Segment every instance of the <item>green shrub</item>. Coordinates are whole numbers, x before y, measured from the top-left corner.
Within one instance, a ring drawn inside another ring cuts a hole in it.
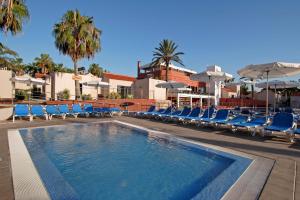
[[[135,97],[131,94],[128,94],[126,98],[129,99],[133,99]]]
[[[115,92],[111,92],[108,96],[107,98],[110,99],[120,99],[121,97],[121,95],[119,93]]]
[[[92,100],[92,98],[91,94],[83,94],[82,96],[82,100]]]
[[[64,90],[57,93],[57,98],[60,100],[68,100],[70,97],[70,91],[68,89],[64,89]]]
[[[15,95],[16,100],[28,100],[29,94],[24,90],[16,90]]]

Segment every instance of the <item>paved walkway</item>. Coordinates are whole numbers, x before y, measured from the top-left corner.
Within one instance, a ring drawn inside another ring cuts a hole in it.
[[[139,119],[128,117],[120,117],[115,119],[145,127],[151,129],[170,133],[180,137],[205,143],[232,149],[239,151],[269,158],[276,161],[274,167],[266,184],[261,194],[260,199],[270,199],[274,200],[281,199],[300,199],[300,177],[296,175],[300,173],[300,142],[295,144],[289,144],[286,140],[277,138],[268,138],[252,137],[244,133],[234,134],[225,130],[217,130],[210,128],[201,129],[193,126],[185,126],[169,123],[164,123],[155,121]],[[13,192],[12,177],[10,167],[10,161],[7,137],[7,129],[30,127],[35,127],[49,125],[65,124],[72,122],[86,122],[104,120],[110,120],[110,118],[102,119],[91,119],[81,118],[79,119],[71,119],[63,120],[55,119],[51,121],[37,120],[30,122],[18,121],[14,124],[10,122],[0,122],[0,200],[8,200],[13,199]]]

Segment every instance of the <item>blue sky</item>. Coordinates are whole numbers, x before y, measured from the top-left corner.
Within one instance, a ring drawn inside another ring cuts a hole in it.
[[[153,0],[149,1],[135,0],[109,0],[105,1],[97,0],[53,0],[49,1],[27,0],[26,3],[30,9],[31,18],[25,25],[22,33],[15,37],[1,35],[1,42],[18,52],[25,62],[30,62],[41,53],[49,53],[55,62],[64,64],[70,67],[74,66],[69,57],[61,55],[55,47],[52,32],[53,25],[58,22],[66,11],[72,9],[79,9],[82,14],[94,17],[95,25],[103,31],[101,38],[102,46],[102,51],[92,60],[83,59],[79,65],[87,66],[91,63],[95,62],[112,72],[132,75],[136,75],[136,63],[139,59],[145,63],[151,62],[152,57],[152,51],[163,38],[171,39],[179,45],[179,50],[184,52],[183,61],[186,66],[199,72],[204,70],[209,65],[216,64],[222,66],[224,71],[235,74],[238,69],[248,64],[262,63],[275,61],[300,62],[300,1],[291,1],[269,0],[262,1],[256,0],[247,1],[233,0],[222,1],[216,0],[191,0],[187,1],[171,0]]]

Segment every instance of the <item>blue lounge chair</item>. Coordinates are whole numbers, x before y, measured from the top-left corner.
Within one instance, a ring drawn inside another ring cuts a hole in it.
[[[48,119],[51,120],[52,120],[52,117],[55,116],[61,116],[64,120],[66,116],[66,114],[65,113],[61,113],[58,109],[59,108],[55,105],[47,105],[46,107],[46,111],[48,115]]]
[[[222,109],[217,111],[215,117],[213,119],[207,118],[205,120],[205,118],[201,120],[201,124],[211,124],[213,125],[219,122],[224,122],[228,120],[229,116],[229,114],[230,110],[226,109]]]
[[[247,121],[249,117],[246,115],[238,115],[233,118],[229,120],[225,119],[226,120],[217,121],[216,124],[217,125],[229,126],[230,127],[234,124],[238,124],[240,123],[247,122]]]
[[[67,104],[60,104],[62,105],[58,105],[57,108],[61,114],[62,113],[65,114],[65,115],[70,114],[71,111],[69,109]]]
[[[79,115],[84,115],[87,113],[81,108],[80,104],[73,104],[72,107],[72,114],[76,119],[78,116]]]
[[[153,117],[157,119],[161,116],[164,115],[173,113],[172,112],[172,107],[171,106],[169,107],[162,112],[160,113],[156,113],[152,114]]]
[[[46,120],[48,120],[48,116],[46,112],[45,114],[44,107],[41,105],[32,105],[31,108],[31,113],[32,117],[45,117]]]
[[[270,125],[265,127],[262,133],[263,135],[263,136],[270,133],[272,134],[274,132],[282,132],[288,134],[290,134],[296,125],[294,122],[294,118],[293,114],[285,112],[281,112],[275,114]]]
[[[162,108],[158,110],[147,114],[145,116],[149,117],[153,117],[157,114],[161,114],[165,112],[167,110]]]
[[[107,116],[107,115],[111,117],[115,114],[117,114],[121,115],[122,113],[122,111],[118,108],[111,108],[107,107],[103,107],[101,108],[94,108],[94,111],[101,116]]]
[[[171,113],[169,114],[162,114],[160,117],[165,121],[166,121],[175,116],[177,116],[182,113],[182,110],[176,110]]]
[[[32,122],[32,117],[30,113],[28,104],[16,104],[14,108],[13,117],[13,122],[15,121],[15,117],[28,117],[30,122],[31,120]]]
[[[300,135],[300,128],[298,128],[294,130],[290,135],[290,141],[293,142],[294,142],[294,140],[296,135]]]
[[[178,115],[176,116],[171,117],[170,120],[178,120],[178,121],[183,117],[187,117],[191,112],[191,108],[189,107],[184,107],[183,111]]]
[[[232,130],[235,131],[241,129],[246,129],[247,131],[251,131],[251,135],[254,136],[255,136],[256,133],[258,128],[265,126],[267,122],[266,117],[262,116],[252,118],[249,122],[245,122],[233,123],[232,126]]]
[[[93,104],[84,104],[83,107],[84,112],[85,112],[87,118],[90,114],[91,115],[95,114],[95,113],[94,109],[92,105]]]
[[[146,112],[136,112],[136,116],[148,115],[149,114],[155,112],[156,106],[153,105],[151,106],[150,107]]]
[[[182,116],[177,120],[181,120],[185,122],[188,121],[189,121],[193,119],[195,120],[198,119],[201,112],[201,108],[200,107],[196,107],[195,109],[194,107],[188,116]]]
[[[202,115],[202,116],[196,118],[192,118],[190,121],[190,123],[197,123],[197,127],[198,125],[199,127],[201,120],[211,119],[215,111],[214,107],[210,107],[209,109],[206,109]]]

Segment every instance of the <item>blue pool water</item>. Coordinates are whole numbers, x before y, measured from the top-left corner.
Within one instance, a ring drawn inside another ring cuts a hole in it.
[[[98,124],[90,124],[59,126],[20,130],[21,135],[34,163],[47,190],[52,199],[89,199],[93,200],[102,199],[156,199],[220,199],[251,163],[250,159],[210,149],[178,140],[170,136],[161,136],[138,129],[116,123],[100,123]]]

